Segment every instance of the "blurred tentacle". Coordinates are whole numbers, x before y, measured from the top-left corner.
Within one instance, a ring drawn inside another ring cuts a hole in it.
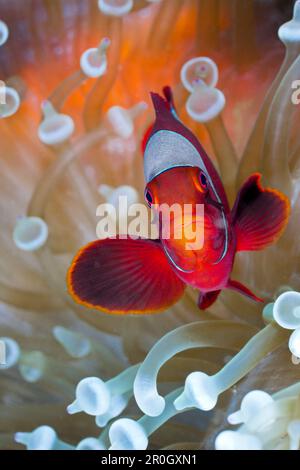
[[[225,187],[228,198],[231,205],[233,204],[236,196],[235,189],[235,180],[238,162],[238,158],[232,142],[225,127],[223,119],[220,114],[218,117],[211,121],[207,122],[206,127],[209,133],[217,159],[223,183]]]
[[[289,164],[290,172],[293,178],[298,179],[299,179],[300,175],[300,143],[291,153],[289,161]]]
[[[88,79],[80,69],[71,75],[64,79],[51,94],[48,99],[56,110],[61,110],[66,100],[71,94],[74,91],[85,81]]]
[[[78,158],[90,147],[101,140],[107,135],[107,131],[101,128],[84,138],[80,139],[72,148],[67,147],[64,152],[62,152],[61,156],[52,163],[43,177],[37,186],[28,207],[28,215],[35,215],[41,217],[45,216],[45,209],[51,194],[54,190],[56,185],[69,165]]]
[[[211,52],[218,48],[219,44],[219,0],[199,0],[197,3],[197,25],[196,32],[197,30],[196,43],[196,49],[199,54],[203,55]]]
[[[69,185],[74,188],[76,193],[80,194],[80,199],[87,215],[89,216],[92,226],[95,225],[95,210],[97,206],[97,193],[95,187],[93,190],[91,183],[87,178],[82,167],[78,161],[75,161],[70,167],[68,174]],[[61,111],[65,102],[72,94],[87,78],[81,70],[78,70],[61,82],[48,98],[48,100],[57,111]],[[60,158],[62,153],[67,153],[68,147],[71,152],[71,144],[67,142],[54,148],[56,154],[56,158]]]
[[[49,310],[61,306],[59,302],[49,294],[43,294],[36,292],[27,291],[10,286],[1,282],[0,285],[0,298],[2,302],[12,305],[18,308],[33,310]]]
[[[233,38],[235,62],[238,68],[243,69],[250,64],[251,64],[258,58],[258,52],[256,42],[256,31],[255,8],[255,0],[245,0],[242,2],[239,0],[234,0],[232,4],[233,14]]]
[[[282,81],[275,95],[268,114],[268,118],[266,124],[262,164],[262,168],[266,183],[274,186],[282,190],[286,195],[291,196],[291,177],[288,160],[288,150],[289,144],[291,123],[295,112],[297,108],[293,103],[291,97],[291,83],[300,76],[300,58],[299,56],[289,69]]]
[[[68,149],[60,158],[54,161],[38,185],[28,207],[28,215],[44,217],[47,205],[55,191],[56,186],[67,169],[72,162],[84,154],[89,148],[98,143],[107,135],[107,131],[102,128],[89,134],[86,138],[81,139],[76,143],[72,149]],[[87,309],[76,304],[74,302],[68,294],[65,287],[65,267],[60,265],[58,261],[52,252],[49,244],[47,244],[35,253],[38,258],[44,271],[47,275],[47,280],[53,292],[57,293],[67,305],[83,319],[89,323],[99,328],[100,324],[103,330],[107,322],[107,316]],[[110,330],[115,323],[113,318],[109,316]],[[75,221],[78,215],[74,214]]]
[[[103,106],[109,92],[113,86],[118,74],[120,60],[122,36],[122,18],[115,18],[109,19],[108,32],[107,34],[108,38],[112,38],[112,42],[108,52],[108,69],[106,74],[98,79],[86,99],[83,114],[84,123],[87,131],[93,130],[100,124],[101,116],[103,112]]]
[[[152,27],[149,34],[148,43],[148,48],[151,50],[155,50],[161,48],[163,44],[166,45],[172,30],[179,15],[183,2],[180,0],[161,0],[158,11],[154,18]]]
[[[250,174],[259,170],[260,162],[263,156],[263,148],[266,123],[272,101],[287,72],[297,57],[300,52],[300,43],[298,42],[287,44],[284,60],[273,82],[267,93],[264,101],[242,156],[237,177],[236,186],[238,190],[240,187]]]

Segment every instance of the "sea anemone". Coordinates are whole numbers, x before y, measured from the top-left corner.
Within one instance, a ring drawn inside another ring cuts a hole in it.
[[[299,108],[292,99],[296,81],[300,79],[300,0],[256,0],[223,2],[219,0],[98,0],[34,0],[30,2],[0,0],[0,132],[1,186],[0,357],[1,390],[0,399],[0,449],[149,449],[297,449],[300,442],[299,386],[297,376],[300,353],[300,284],[298,235],[300,208],[300,171]],[[150,107],[149,91],[159,91],[166,83],[173,87],[178,114],[198,137],[217,165],[231,204],[244,180],[253,172],[261,171],[264,183],[284,192],[291,200],[291,215],[287,229],[276,244],[260,253],[238,253],[233,276],[248,285],[265,301],[264,307],[227,290],[209,310],[202,313],[196,306],[197,293],[190,288],[176,305],[158,315],[111,315],[76,304],[66,290],[66,271],[78,248],[104,234],[97,226],[97,206],[108,201],[117,208],[118,196],[126,196],[132,204],[143,201],[144,182],[141,143],[154,118]],[[229,430],[229,424],[240,427]]]

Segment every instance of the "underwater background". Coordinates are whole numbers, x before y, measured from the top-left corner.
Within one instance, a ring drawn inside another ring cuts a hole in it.
[[[299,106],[291,99],[300,76],[300,2],[285,0],[18,0],[0,1],[0,93],[6,91],[6,103],[0,103],[0,337],[7,356],[0,370],[0,449],[192,449],[298,449],[300,437],[300,294],[299,201],[300,173]],[[262,172],[264,185],[283,191],[291,201],[291,217],[286,231],[275,245],[259,253],[238,253],[234,267],[234,277],[247,285],[267,301],[258,305],[234,292],[224,291],[209,311],[201,312],[197,306],[197,292],[187,288],[184,298],[167,311],[156,315],[113,316],[79,306],[68,296],[65,273],[78,248],[96,238],[97,206],[104,201],[115,202],[118,195],[125,195],[133,202],[144,202],[144,181],[141,142],[154,117],[148,93],[172,85],[178,112],[183,122],[195,133],[217,166],[231,203],[244,180],[254,171]],[[226,104],[216,115],[200,122],[193,118],[186,104],[193,94],[193,82],[200,76],[207,86],[197,103],[203,112],[215,104],[210,91],[215,87],[225,95]],[[89,48],[98,48],[83,57]]]

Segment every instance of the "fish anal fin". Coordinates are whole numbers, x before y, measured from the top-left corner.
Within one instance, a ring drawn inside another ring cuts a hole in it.
[[[258,172],[249,177],[242,187],[238,195],[232,211],[232,219],[236,234],[237,240],[237,251],[251,251],[263,249],[273,243],[279,238],[287,224],[290,211],[290,206],[288,198],[283,194],[277,190],[266,188],[265,190],[261,185],[261,176]]]
[[[198,300],[198,305],[199,309],[204,310],[210,307],[217,299],[221,291],[222,290],[215,290],[217,291],[212,291],[204,293],[200,292]]]

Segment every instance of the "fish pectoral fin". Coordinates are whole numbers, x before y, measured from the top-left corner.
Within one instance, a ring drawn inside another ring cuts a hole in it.
[[[225,288],[230,289],[240,293],[241,294],[257,302],[264,302],[264,300],[258,297],[249,289],[241,283],[237,281],[229,279],[227,284]]]
[[[217,291],[213,291],[204,293],[200,292],[198,300],[198,305],[199,309],[204,310],[210,307],[217,299],[221,291],[222,290],[215,290]]]
[[[68,273],[67,283],[69,291],[74,300],[83,305],[111,313],[127,314],[134,313],[147,313],[165,310],[177,301],[183,294],[185,285],[176,275],[170,266],[159,241],[143,239],[122,238],[118,237],[95,241],[82,248],[75,257]]]
[[[242,187],[238,195],[234,206],[232,210],[232,219],[237,237],[237,251],[251,251],[263,249],[277,240],[283,231],[287,224],[290,210],[290,206],[288,198],[280,192],[269,188],[263,189],[260,182],[261,176],[258,172],[249,177]]]

